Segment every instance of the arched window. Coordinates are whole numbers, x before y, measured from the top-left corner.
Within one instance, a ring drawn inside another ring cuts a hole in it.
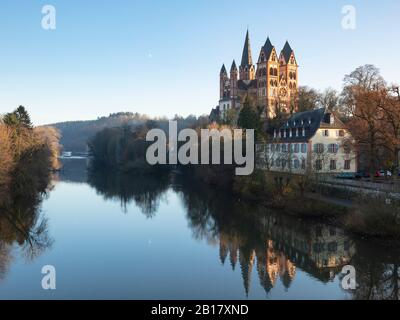
[[[272,67],[270,69],[270,75],[273,76],[274,75],[274,71]]]
[[[276,67],[274,70],[274,76],[278,76],[278,71]]]

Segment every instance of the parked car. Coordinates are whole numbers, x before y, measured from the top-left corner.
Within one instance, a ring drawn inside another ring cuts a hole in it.
[[[355,178],[358,179],[365,178],[369,178],[371,177],[370,173],[365,170],[360,170],[355,174]]]
[[[386,177],[384,176],[391,177],[392,175],[392,174],[388,169],[387,171],[383,170],[380,170],[375,173],[375,177]]]
[[[336,179],[354,179],[356,178],[356,174],[351,172],[343,172],[336,175]]]

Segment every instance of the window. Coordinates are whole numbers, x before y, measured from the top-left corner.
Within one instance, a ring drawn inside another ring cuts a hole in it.
[[[276,161],[276,167],[280,167],[281,165],[281,161],[282,160],[278,159]]]
[[[280,144],[277,144],[276,147],[276,151],[279,152],[280,152],[281,148]]]
[[[315,169],[318,171],[322,170],[322,160],[316,160],[315,163]]]
[[[305,137],[306,133],[305,128],[302,128],[302,136]]]
[[[299,146],[300,145],[296,143],[294,146],[294,153],[299,153],[299,148],[300,150]]]
[[[328,137],[329,137],[329,130],[323,130],[322,133],[323,136]]]
[[[339,138],[340,137],[344,137],[345,135],[345,134],[344,130],[339,130],[338,133]]]
[[[274,159],[271,159],[270,164],[271,167],[274,167]]]
[[[292,135],[292,129],[289,129],[289,136],[291,139]]]
[[[307,151],[307,144],[303,143],[301,146],[301,151],[302,153],[306,153]]]
[[[295,169],[298,169],[300,166],[300,161],[297,159],[296,158],[293,162],[293,165]]]
[[[284,153],[288,152],[287,145],[288,144],[283,144],[282,147],[282,152],[286,152]]]
[[[286,130],[284,130],[283,137],[286,138]]]
[[[301,165],[302,169],[306,169],[306,160],[304,159],[302,159]]]
[[[330,170],[336,170],[336,160],[330,160]]]
[[[300,129],[296,128],[296,137],[300,136],[299,135],[299,130]]]
[[[277,137],[276,130],[274,130],[274,138],[276,138]]]
[[[318,154],[322,154],[324,151],[324,145],[320,143],[316,143],[318,144],[314,144],[314,152]]]
[[[344,170],[350,170],[351,166],[351,160],[345,160],[344,163]]]
[[[328,152],[331,153],[337,153],[339,148],[337,144],[329,144],[328,147]]]

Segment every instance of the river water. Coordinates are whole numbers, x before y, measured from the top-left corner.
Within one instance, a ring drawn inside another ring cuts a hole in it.
[[[398,299],[400,279],[398,250],[390,250],[350,236],[340,229],[318,222],[304,221],[248,203],[244,203],[230,195],[224,194],[203,186],[197,186],[178,175],[163,177],[118,176],[105,172],[87,173],[85,159],[64,160],[64,168],[52,183],[52,189],[44,198],[38,210],[41,218],[47,221],[45,230],[31,231],[32,242],[10,239],[4,229],[0,235],[0,299]],[[357,290],[343,290],[341,269],[346,265],[353,265],[356,271]],[[56,274],[56,290],[42,289],[42,268],[47,265],[55,266]]]

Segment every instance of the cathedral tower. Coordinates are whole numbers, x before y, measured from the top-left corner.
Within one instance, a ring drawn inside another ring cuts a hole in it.
[[[275,47],[272,44],[268,37],[265,43],[261,50],[257,65],[257,72],[256,76],[257,80],[257,104],[265,109],[265,114],[269,119],[275,115],[275,106],[278,99],[280,66]]]
[[[231,99],[236,99],[237,97],[237,88],[238,74],[238,70],[234,59],[230,70],[230,89]]]
[[[224,63],[223,65],[220,72],[220,99],[222,99],[230,96],[229,84],[229,80],[227,72]]]
[[[297,104],[298,80],[298,65],[295,56],[294,52],[288,42],[287,40],[281,52],[279,59],[280,65],[280,72],[281,84],[282,88],[280,93],[282,97],[286,97],[286,112],[292,111],[295,112],[297,111]]]
[[[249,33],[247,30],[244,47],[243,51],[241,64],[239,70],[240,76],[240,80],[251,80],[255,79],[255,69],[252,60],[251,49],[250,44]]]

